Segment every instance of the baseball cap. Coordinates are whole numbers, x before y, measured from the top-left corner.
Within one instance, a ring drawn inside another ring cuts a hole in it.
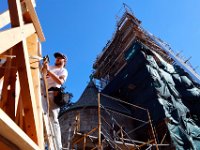
[[[54,56],[55,58],[60,57],[66,60],[67,60],[67,57],[63,54],[59,52],[55,52],[57,53],[54,53]]]

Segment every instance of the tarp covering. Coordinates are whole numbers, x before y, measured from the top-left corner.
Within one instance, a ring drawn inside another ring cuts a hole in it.
[[[178,66],[174,65],[174,66],[170,64],[165,61],[155,52],[148,50],[152,52],[152,55],[145,54],[146,56],[147,64],[146,66],[153,80],[153,83],[158,95],[158,100],[163,107],[166,117],[168,121],[167,125],[173,142],[177,150],[200,150],[200,129],[196,122],[199,119],[193,120],[194,116],[199,114],[200,111],[196,109],[193,112],[193,114],[190,113],[190,109],[192,109],[192,106],[195,102],[199,107],[200,101],[200,89],[194,85],[198,85],[193,82],[189,75],[182,69]]]
[[[162,120],[166,119],[168,129],[173,143],[177,150],[200,150],[200,89],[200,85],[194,82],[189,75],[181,67],[174,64],[173,65],[166,62],[159,54],[145,46],[145,45],[141,43],[136,41],[130,48],[124,55],[127,65],[120,72],[115,78],[115,79],[108,84],[102,92],[115,97],[118,97],[132,103],[149,109],[154,124]],[[133,112],[134,117],[138,112]]]
[[[142,50],[146,51],[145,50],[138,42],[135,42],[125,54],[125,59],[127,60],[127,64],[119,73],[105,88],[102,92],[108,95],[122,99],[136,105],[141,106],[148,109],[151,113],[154,122],[156,122],[164,118],[165,116],[164,111],[158,100],[157,92],[156,91],[153,84],[152,78],[146,67],[147,62]],[[136,113],[138,112],[133,111],[133,115],[136,117],[140,117],[143,115]]]

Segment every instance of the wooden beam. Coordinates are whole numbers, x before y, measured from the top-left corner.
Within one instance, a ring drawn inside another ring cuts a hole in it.
[[[6,10],[6,11],[0,14],[0,29],[4,27],[10,23],[10,14],[9,10]],[[27,13],[27,10],[24,2],[22,0],[21,4],[22,8],[22,12],[23,14]],[[35,0],[31,0],[33,5],[34,8],[36,5]]]
[[[15,93],[16,95],[15,91],[16,77],[17,70],[16,68],[12,68],[10,71],[10,77],[9,81],[10,79],[9,84],[10,88],[8,90],[8,98],[6,104],[6,111],[4,111],[8,114],[6,115],[9,115],[12,120],[15,120]]]
[[[20,1],[21,0],[17,0],[11,1],[13,0],[8,0],[8,8],[10,12],[11,27],[17,27],[21,26],[21,28],[24,24],[23,16],[22,13],[23,15],[22,11],[22,7]]]
[[[0,53],[2,53],[6,51],[8,49],[12,47],[21,41],[25,38],[26,38],[34,33],[35,33],[35,29],[32,23],[25,25],[22,27],[17,27],[7,30],[0,32]]]
[[[26,135],[27,134],[23,132],[9,117],[0,109],[0,135],[5,138],[7,139],[15,145],[16,145],[20,148],[18,149],[29,150],[42,150]]]
[[[2,53],[0,53],[0,59],[2,55],[10,55],[12,53],[9,51],[12,51],[12,48],[11,48],[6,51]]]
[[[41,42],[45,41],[45,39],[41,26],[35,10],[31,1],[32,0],[25,0],[26,5],[32,21],[36,30],[36,31]]]
[[[20,150],[17,146],[5,138],[0,135],[0,148],[3,150]]]
[[[32,69],[31,70],[31,74],[32,74],[34,90],[36,103],[37,107],[38,119],[38,124],[36,124],[38,129],[38,144],[41,149],[44,149],[44,137],[43,122],[43,118],[42,114],[43,110],[42,111],[41,89],[40,84],[41,86],[40,79],[40,72],[39,63],[41,62],[35,62],[35,59],[30,59],[31,68],[34,68]],[[40,50],[38,44],[38,37],[36,33],[27,38],[27,45],[29,56],[40,56]]]
[[[4,55],[0,54],[0,59],[2,59],[13,58],[17,56],[11,55]]]
[[[38,139],[39,135],[38,131],[37,124],[39,124],[38,118],[37,105],[36,105],[34,89],[33,84],[30,67],[28,53],[25,44],[25,42],[21,42],[15,46],[14,51],[16,51],[18,53],[16,58],[17,60],[17,65],[19,76],[21,91],[22,101],[24,109],[25,117],[25,130],[28,135],[37,143],[38,143]]]
[[[6,11],[1,14],[0,15],[0,28],[4,28],[3,27],[10,23],[10,16],[8,15],[10,15],[8,10]]]
[[[84,136],[80,138],[73,142],[72,143],[72,148],[74,148],[74,145],[78,143],[84,139],[84,137],[86,137],[93,133],[94,132],[99,128],[97,127],[94,128],[88,132],[89,133],[84,134]]]
[[[0,80],[3,78],[5,70],[6,62],[5,62],[1,65],[0,70]]]
[[[16,67],[14,67],[16,63],[14,59],[8,58],[6,62],[6,67],[4,71],[4,79],[3,84],[2,95],[1,99],[0,106],[10,117],[10,118],[14,120],[15,118],[15,91],[16,75],[17,70]]]
[[[0,108],[5,111],[6,111],[6,104],[8,97],[8,88],[9,84],[10,72],[11,65],[12,61],[11,63],[11,58],[8,58],[6,62],[6,67],[4,71],[4,78],[2,91],[2,95],[0,103]]]
[[[24,121],[23,123],[24,119],[24,111],[22,102],[22,98],[19,96],[17,100],[15,100],[16,102],[16,109],[17,107],[16,112],[15,123],[22,129],[24,129]]]
[[[18,71],[19,75],[20,85],[23,89],[21,87],[21,94],[23,105],[25,116],[25,129],[24,129],[27,134],[34,142],[38,144],[38,129],[36,124],[38,124],[38,117],[36,105],[34,92],[33,83],[31,75],[30,65],[27,47],[25,39],[22,39],[22,42],[19,43],[13,47],[13,51],[16,56],[16,64]],[[11,24],[12,27],[16,27],[21,26],[19,27],[23,28],[24,24],[21,7],[20,0],[8,0],[8,4],[10,12]]]
[[[101,150],[102,149],[101,140],[101,123],[102,125],[101,120],[101,104],[100,99],[101,101],[100,93],[98,93],[98,150]]]

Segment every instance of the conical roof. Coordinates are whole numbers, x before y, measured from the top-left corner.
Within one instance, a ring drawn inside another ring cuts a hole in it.
[[[81,96],[76,104],[76,105],[89,106],[97,106],[97,102],[98,88],[97,90],[96,86],[92,80],[90,80],[89,84],[87,86]]]
[[[68,108],[67,110],[69,110],[77,108],[92,106],[98,106],[97,101],[98,90],[95,85],[93,81],[91,79],[90,81],[85,89],[82,94],[78,101],[73,105]]]
[[[79,109],[85,107],[98,107],[98,90],[96,86],[92,80],[90,80],[90,81],[82,94],[78,101],[73,105],[72,105],[66,109],[66,112],[73,109]],[[101,105],[106,108],[120,112],[127,114],[131,114],[131,111],[129,110],[122,104],[116,101],[114,101],[109,98],[102,95],[101,96]]]

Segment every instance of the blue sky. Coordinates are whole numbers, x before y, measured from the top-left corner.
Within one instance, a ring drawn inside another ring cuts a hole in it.
[[[163,40],[169,44],[175,52],[183,51],[182,55],[186,58],[192,57],[190,61],[194,68],[199,65],[200,54],[199,50],[200,38],[200,0],[121,0],[47,0],[36,0],[37,5],[36,9],[46,38],[46,42],[42,43],[42,51],[43,55],[49,55],[51,58],[51,64],[54,62],[53,53],[57,51],[63,52],[67,55],[69,60],[67,66],[69,74],[66,84],[66,90],[74,94],[72,101],[77,101],[89,81],[89,77],[92,72],[92,66],[97,56],[102,50],[108,40],[110,40],[116,28],[117,16],[121,14],[123,3],[125,3],[130,7],[137,18],[142,21],[142,26],[147,30]],[[7,9],[6,0],[0,0],[0,13]],[[200,72],[200,68],[198,68],[198,73]]]

